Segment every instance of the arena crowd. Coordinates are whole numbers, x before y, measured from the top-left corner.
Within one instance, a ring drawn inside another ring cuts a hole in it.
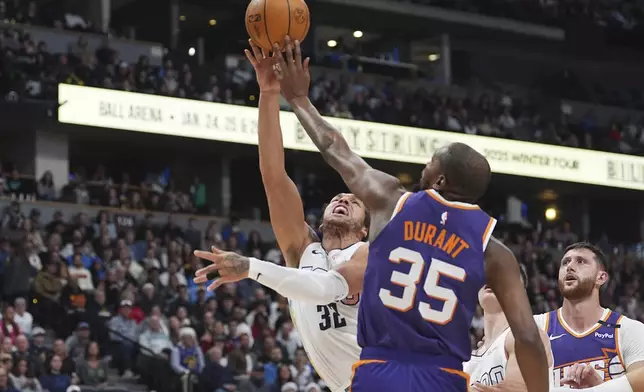
[[[193,227],[178,227],[170,214],[166,224],[159,226],[150,223],[150,216],[133,227],[118,219],[119,209],[97,206],[93,215],[82,212],[69,216],[57,212],[51,221],[42,221],[39,209],[25,210],[17,200],[3,210],[0,238],[0,277],[3,305],[1,363],[10,385],[40,385],[51,392],[64,391],[71,384],[81,385],[84,391],[124,388],[125,383],[137,380],[158,391],[171,390],[189,381],[198,391],[321,391],[325,387],[308,361],[288,311],[287,301],[250,280],[226,285],[212,295],[192,283],[193,273],[202,266],[202,261],[191,254],[193,249],[215,246],[283,264],[281,254],[272,241],[264,241],[257,232],[242,232],[234,220],[221,226],[212,222],[203,233]],[[556,309],[561,302],[556,281],[562,249],[579,238],[565,223],[538,230],[499,226],[496,233],[514,252],[529,274],[529,291],[534,313]],[[604,294],[604,305],[644,322],[641,300],[642,289],[639,278],[644,258],[644,242],[628,247],[613,243],[604,237],[597,244],[609,255],[611,280]],[[473,345],[482,335],[482,321],[479,313],[474,320],[471,332]],[[48,199],[41,185],[38,198]],[[172,209],[160,209],[149,213],[158,214]],[[109,378],[115,371],[121,376]],[[150,201],[143,197],[143,206]],[[0,369],[0,388],[3,380]]]
[[[593,112],[571,114],[566,107],[553,109],[551,103],[560,98],[539,94],[534,98],[521,94],[516,96],[500,89],[473,90],[464,94],[462,88],[437,87],[403,88],[386,79],[375,82],[364,81],[357,77],[336,77],[322,69],[314,69],[311,97],[316,105],[325,115],[345,118],[458,132],[641,155],[644,151],[644,118],[615,116],[609,123],[599,122]],[[151,66],[147,57],[143,56],[135,63],[124,62],[107,38],[97,50],[89,50],[87,36],[79,35],[77,42],[69,46],[67,53],[51,53],[44,42],[37,42],[27,33],[17,28],[5,28],[1,33],[0,48],[3,58],[0,80],[0,93],[16,92],[21,97],[56,99],[58,83],[66,83],[241,105],[256,106],[256,84],[249,66],[243,63],[235,67],[216,69],[180,61],[170,54],[160,67]],[[40,22],[38,9],[30,2],[11,10],[14,15],[20,11],[18,20],[28,23]],[[624,104],[644,102],[644,97],[629,96],[630,92],[620,92],[629,97]],[[579,85],[570,91],[570,99],[579,96]],[[581,89],[583,97],[587,97],[588,86]],[[35,15],[33,19],[24,19],[31,11]],[[558,85],[565,85],[566,81],[550,81]],[[613,91],[604,91],[603,95],[614,96]]]

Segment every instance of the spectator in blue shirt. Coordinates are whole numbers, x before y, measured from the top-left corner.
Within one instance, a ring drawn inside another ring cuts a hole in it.
[[[57,355],[53,355],[50,361],[50,365],[49,374],[43,375],[40,378],[40,382],[43,390],[47,390],[50,392],[66,392],[67,388],[72,384],[72,377],[66,374],[61,373],[62,359]]]
[[[171,359],[171,365],[175,372],[182,374],[192,373],[197,375],[201,373],[205,366],[205,363],[203,353],[197,343],[197,338],[195,330],[189,327],[185,327],[180,330],[180,336],[181,342],[173,349]]]

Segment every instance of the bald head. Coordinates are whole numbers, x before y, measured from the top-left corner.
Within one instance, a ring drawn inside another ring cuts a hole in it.
[[[489,164],[486,158],[481,154],[466,144],[462,143],[453,143],[436,151],[434,156],[439,162],[441,170],[445,178],[446,185],[445,190],[465,202],[475,203],[485,194],[491,178],[491,172]]]

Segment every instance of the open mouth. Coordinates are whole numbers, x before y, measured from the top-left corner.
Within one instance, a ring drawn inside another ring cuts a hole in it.
[[[573,282],[577,281],[578,280],[576,276],[573,274],[569,274],[571,273],[567,274],[566,273],[565,279],[564,279],[566,283]]]
[[[347,207],[344,205],[338,205],[332,210],[333,214],[339,214],[337,215],[347,216],[349,215],[349,211]]]

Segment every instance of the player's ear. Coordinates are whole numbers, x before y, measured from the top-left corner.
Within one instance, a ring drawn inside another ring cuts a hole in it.
[[[360,231],[361,236],[359,237],[363,240],[366,241],[368,237],[368,228],[364,227],[362,227],[362,229]]]
[[[600,270],[597,276],[596,283],[598,285],[601,287],[605,285],[608,281],[609,280],[609,276],[607,272],[603,270]]]
[[[446,177],[442,174],[440,174],[437,178],[432,187],[437,190],[442,190],[446,185]]]

